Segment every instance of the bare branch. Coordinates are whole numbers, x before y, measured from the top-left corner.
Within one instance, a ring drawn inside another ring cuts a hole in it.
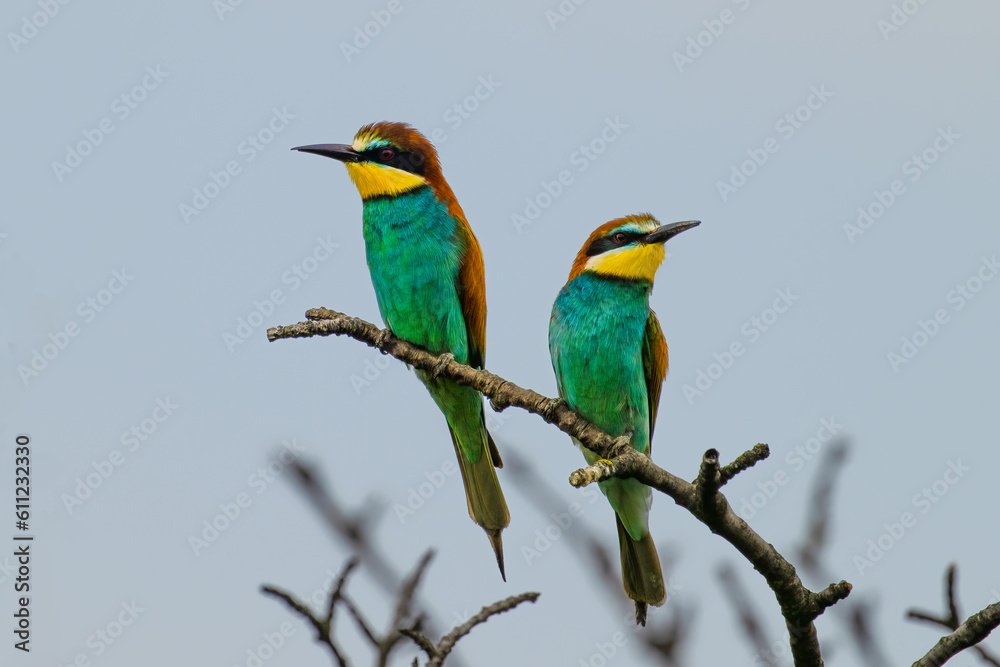
[[[405,583],[386,558],[374,545],[370,536],[369,525],[373,519],[368,509],[351,513],[341,508],[331,491],[312,466],[296,459],[289,464],[295,479],[310,501],[318,510],[329,527],[352,548],[386,594],[397,597],[401,586]],[[347,601],[348,609],[359,625],[364,622],[354,605]],[[429,631],[438,631],[425,615],[422,622],[426,624]],[[409,601],[411,607],[419,604],[411,591]],[[372,635],[371,628],[362,627],[362,631]],[[393,643],[398,642],[401,636],[396,634]]]
[[[653,464],[649,458],[595,426],[567,407],[563,402],[520,387],[488,371],[474,369],[401,340],[363,320],[325,309],[313,309],[305,314],[310,321],[267,330],[269,340],[320,335],[347,335],[378,349],[418,369],[438,373],[441,377],[476,389],[489,398],[494,408],[500,410],[512,405],[539,415],[604,459],[570,475],[571,485],[580,486],[612,477],[631,477],[668,495],[716,533],[731,543],[763,575],[774,592],[789,630],[792,653],[796,665],[821,665],[822,658],[813,620],[823,612],[833,598],[842,599],[851,589],[845,581],[837,585],[836,594],[821,597],[805,588],[792,565],[733,512],[726,499],[718,490],[722,484],[716,452],[714,463],[706,461],[712,480],[701,474],[693,485]],[[759,445],[726,468],[732,474],[765,457],[767,448]]]
[[[1000,624],[1000,603],[993,604],[968,619],[961,626],[956,592],[957,574],[957,566],[952,562],[946,571],[945,584],[945,605],[947,609],[947,615],[942,617],[912,609],[908,611],[907,618],[926,622],[944,627],[953,631],[950,635],[944,637],[922,658],[914,663],[914,667],[940,666],[961,651],[971,647],[975,649],[983,660],[993,665],[1000,666],[1000,661],[979,644]]]
[[[340,600],[354,619],[360,630],[372,644],[378,646],[380,642],[369,624],[351,599],[345,595],[341,593]]]
[[[445,355],[435,355],[420,347],[402,340],[366,321],[323,308],[306,311],[307,321],[288,326],[270,328],[267,333],[269,340],[330,335],[346,335],[384,352],[418,369],[438,373],[442,377],[476,389],[490,398],[495,410],[499,411],[513,405],[538,415],[556,426],[599,454],[612,454],[613,439],[566,406],[564,401],[548,398],[531,390],[524,389],[485,370],[478,370],[457,362]]]
[[[438,651],[435,645],[424,635],[413,629],[403,628],[399,630],[403,635],[411,639],[427,654],[430,659],[435,659],[438,655]],[[415,658],[414,664],[417,663]]]
[[[290,594],[276,587],[268,585],[262,586],[262,592],[278,598],[282,600],[297,613],[305,618],[313,627],[316,633],[316,641],[328,647],[337,663],[341,667],[346,667],[347,663],[333,639],[332,634],[332,627],[336,603],[340,598],[348,576],[358,563],[357,559],[351,559],[345,566],[330,594],[327,613],[323,619],[319,618],[303,603],[299,601]]]
[[[436,646],[425,636],[414,629],[401,629],[402,634],[412,639],[427,654],[429,659],[426,667],[440,667],[460,639],[471,632],[474,627],[485,622],[491,617],[512,609],[526,601],[535,602],[540,594],[536,592],[528,592],[509,597],[484,607],[477,613],[442,637]]]
[[[723,467],[720,471],[720,486],[724,485],[730,480],[738,474],[754,466],[759,462],[768,458],[770,452],[767,444],[759,443],[754,447],[740,455],[733,463]]]
[[[980,650],[981,655],[986,655],[984,650],[976,645],[987,637],[1000,623],[1000,603],[994,603],[969,618],[951,634],[942,638],[924,657],[913,663],[913,667],[936,667],[943,664],[956,654],[970,647],[975,647]],[[991,657],[991,663],[997,664],[996,659]]]

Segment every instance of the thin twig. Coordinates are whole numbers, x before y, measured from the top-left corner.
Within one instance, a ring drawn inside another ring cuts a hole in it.
[[[316,641],[328,647],[340,667],[346,667],[347,663],[336,644],[332,635],[332,629],[336,603],[340,598],[348,577],[358,564],[357,558],[352,558],[345,566],[338,578],[335,586],[330,595],[326,614],[323,618],[319,618],[303,603],[299,601],[289,593],[270,585],[262,585],[262,592],[278,598],[282,600],[297,613],[306,619],[313,627],[316,633]]]
[[[435,645],[425,635],[414,629],[401,629],[402,634],[412,639],[427,655],[429,659],[426,667],[439,667],[449,655],[458,641],[463,637],[471,632],[474,627],[485,622],[493,616],[510,610],[526,601],[535,602],[540,594],[536,592],[528,592],[509,597],[484,607],[476,614],[450,631]]]
[[[374,580],[387,595],[398,597],[398,592],[405,582],[385,557],[373,544],[368,526],[374,518],[363,511],[351,514],[343,510],[331,491],[311,464],[298,460],[289,463],[294,478],[309,500],[318,510],[327,524],[337,536],[346,541],[373,576]],[[401,637],[397,634],[389,648],[379,647],[380,653],[384,658],[392,647]],[[438,631],[425,612],[423,620],[430,632]],[[411,606],[419,604],[411,595],[409,602]],[[360,623],[360,616],[355,616],[355,620]]]

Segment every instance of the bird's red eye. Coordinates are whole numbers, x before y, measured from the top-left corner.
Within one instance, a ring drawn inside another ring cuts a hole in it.
[[[625,242],[627,238],[626,234],[622,232],[618,232],[613,237],[616,242],[620,244]]]
[[[382,161],[388,161],[392,159],[395,155],[395,151],[390,148],[383,148],[379,153],[379,159]]]

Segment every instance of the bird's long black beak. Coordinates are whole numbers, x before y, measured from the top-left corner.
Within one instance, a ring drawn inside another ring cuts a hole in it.
[[[338,144],[318,144],[292,148],[292,150],[315,154],[335,159],[344,162],[357,162],[361,160],[361,154],[354,150],[350,145]]]
[[[643,242],[647,244],[656,243],[663,243],[674,236],[686,230],[700,225],[700,221],[683,221],[661,226],[659,228],[648,234],[643,238]]]

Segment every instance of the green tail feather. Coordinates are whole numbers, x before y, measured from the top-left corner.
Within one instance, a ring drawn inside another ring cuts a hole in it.
[[[509,523],[509,512],[494,468],[502,466],[496,446],[483,425],[481,433],[485,435],[483,446],[484,455],[475,463],[470,463],[463,453],[454,430],[449,429],[459,463],[465,490],[470,517],[485,530],[492,546],[502,577],[506,582],[502,545],[501,532]]]
[[[640,541],[633,540],[616,514],[616,523],[618,532],[624,589],[629,597],[636,602],[636,623],[645,626],[646,604],[660,606],[666,601],[666,595],[661,568],[653,539],[648,532]]]

